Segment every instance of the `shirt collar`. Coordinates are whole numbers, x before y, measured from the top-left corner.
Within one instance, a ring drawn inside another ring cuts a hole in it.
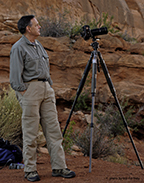
[[[27,44],[32,45],[34,45],[34,43],[30,42],[26,37],[27,36],[22,35],[23,39],[25,40]],[[35,41],[36,46],[37,45],[39,45],[38,41],[36,39]]]

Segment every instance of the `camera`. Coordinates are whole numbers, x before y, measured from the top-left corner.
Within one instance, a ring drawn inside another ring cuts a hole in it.
[[[86,25],[81,28],[84,29],[80,32],[81,36],[85,39],[83,40],[88,40],[90,37],[93,38],[98,35],[101,35],[109,33],[108,32],[108,31],[107,27],[103,27],[94,29],[91,30],[89,25]]]

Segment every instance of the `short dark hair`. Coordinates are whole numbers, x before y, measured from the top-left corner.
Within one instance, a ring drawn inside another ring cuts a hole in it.
[[[18,29],[22,35],[23,34],[26,32],[26,28],[29,24],[30,26],[31,19],[32,19],[36,16],[32,15],[25,15],[27,16],[22,16],[19,20],[17,24],[18,25]]]

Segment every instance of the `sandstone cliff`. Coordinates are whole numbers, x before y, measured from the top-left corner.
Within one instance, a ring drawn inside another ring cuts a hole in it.
[[[144,2],[141,0],[128,0],[124,1],[120,0],[100,0],[102,1],[94,0],[66,0],[57,0],[51,1],[45,0],[37,1],[29,0],[21,1],[23,0],[3,1],[0,1],[0,9],[1,13],[0,20],[0,81],[2,86],[9,82],[9,55],[11,47],[21,36],[17,30],[16,22],[22,15],[32,13],[39,17],[48,15],[54,16],[56,12],[49,11],[48,7],[59,8],[60,12],[66,8],[70,10],[71,13],[69,18],[74,22],[75,20],[79,20],[84,16],[88,19],[95,18],[99,18],[103,12],[108,12],[108,14],[114,16],[114,20],[113,24],[117,24],[120,30],[125,31],[130,35],[138,38],[139,43],[134,44],[124,41],[121,37],[110,34],[99,36],[100,40],[99,44],[100,46],[100,50],[108,68],[110,74],[118,96],[120,100],[124,97],[129,98],[132,104],[139,104],[143,107],[144,97],[144,80],[143,76],[144,68],[144,45],[143,41],[144,19]],[[84,38],[79,37],[75,40],[71,40],[67,37],[57,38],[45,37],[38,37],[40,41],[46,49],[50,58],[51,76],[54,82],[53,86],[55,90],[57,99],[60,99],[70,101],[75,94],[82,76],[83,72],[88,61],[92,50],[93,50],[91,46],[92,40],[84,41]],[[106,103],[113,100],[105,78],[102,70],[98,73],[97,84],[96,102]]]
[[[70,22],[75,23],[75,21],[80,21],[83,19],[88,20],[92,20],[94,17],[97,21],[101,17],[103,12],[108,13],[109,16],[114,16],[113,25],[115,26],[117,25],[121,31],[129,34],[130,36],[137,37],[143,34],[144,26],[144,0],[100,0],[102,1],[96,0],[52,0],[54,1],[46,0],[24,0],[26,1],[20,0],[6,0],[8,1],[0,0],[0,30],[9,30],[14,32],[18,30],[16,24],[18,20],[22,15],[27,14],[33,14],[39,17],[44,17],[48,16],[50,17],[57,16],[57,12],[59,11],[63,12],[67,10]]]

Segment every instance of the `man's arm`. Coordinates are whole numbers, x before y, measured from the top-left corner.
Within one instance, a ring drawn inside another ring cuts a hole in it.
[[[15,48],[13,49],[12,47],[10,54],[10,83],[12,88],[17,91],[22,92],[26,90],[26,87],[23,81],[22,75],[23,75],[24,62],[23,58],[24,59],[22,55],[22,50],[21,52],[20,48]]]

